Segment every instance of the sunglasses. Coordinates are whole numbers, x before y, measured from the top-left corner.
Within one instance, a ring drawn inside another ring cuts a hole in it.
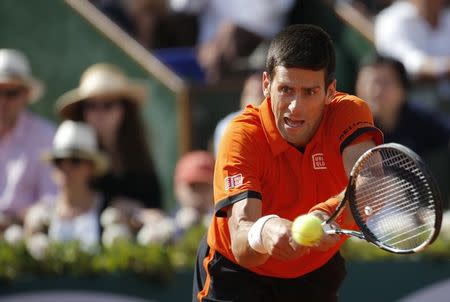
[[[63,162],[68,162],[73,166],[78,167],[82,163],[87,161],[84,159],[73,157],[71,158],[56,158],[52,159],[52,162],[54,166],[58,167],[58,168],[62,166]]]
[[[83,105],[84,110],[91,111],[99,111],[97,110],[104,111],[109,111],[115,108],[121,107],[123,102],[119,101],[104,101],[100,102],[86,101]]]
[[[17,99],[25,90],[25,88],[21,87],[19,88],[14,88],[4,89],[0,89],[0,98],[4,98],[9,100],[13,99]]]

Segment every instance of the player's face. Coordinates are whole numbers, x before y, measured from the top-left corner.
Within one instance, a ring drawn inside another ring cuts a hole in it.
[[[274,78],[270,79],[268,74],[264,72],[263,81],[263,89],[269,93],[272,104],[272,109],[275,119],[276,125],[282,137],[291,144],[297,147],[305,147],[317,130],[321,122],[325,106],[330,103],[334,94],[336,84],[334,80],[328,87],[325,87],[325,75],[324,70],[315,71],[298,68],[287,68],[280,66],[276,66]]]

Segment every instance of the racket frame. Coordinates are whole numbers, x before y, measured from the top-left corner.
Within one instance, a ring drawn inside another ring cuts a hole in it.
[[[431,173],[418,155],[408,148],[402,145],[395,143],[389,143],[374,147],[366,151],[356,162],[350,174],[349,181],[343,198],[330,218],[327,219],[322,225],[324,232],[328,234],[339,234],[351,236],[363,239],[376,246],[391,253],[402,254],[409,254],[418,252],[422,250],[427,246],[434,242],[440,231],[442,220],[442,207],[441,194]],[[413,249],[407,250],[399,249],[389,246],[378,240],[361,219],[355,204],[351,201],[355,199],[355,175],[361,163],[369,158],[369,154],[381,148],[385,150],[389,148],[399,150],[412,159],[417,165],[426,178],[434,197],[435,213],[434,235],[428,240]],[[341,229],[336,223],[332,223],[338,215],[340,215],[344,208],[347,202],[353,218],[361,231]]]

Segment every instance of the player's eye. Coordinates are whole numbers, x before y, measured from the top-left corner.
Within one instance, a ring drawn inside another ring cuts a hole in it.
[[[318,90],[317,88],[307,88],[303,90],[304,94],[304,95],[311,96],[316,94]]]
[[[287,86],[281,86],[279,89],[279,91],[283,94],[288,95],[292,93],[293,91],[293,89],[291,87]]]

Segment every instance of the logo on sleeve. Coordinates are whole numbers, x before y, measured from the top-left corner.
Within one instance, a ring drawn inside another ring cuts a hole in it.
[[[327,169],[325,162],[323,153],[317,153],[312,155],[313,168],[317,170]]]
[[[242,174],[236,174],[238,175],[233,175],[225,178],[225,190],[227,190],[239,187],[240,186],[243,184],[243,178]]]

